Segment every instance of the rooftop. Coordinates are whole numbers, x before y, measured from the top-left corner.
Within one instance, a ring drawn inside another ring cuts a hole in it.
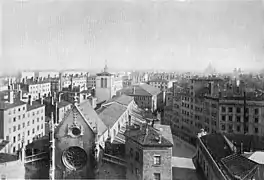
[[[161,92],[160,89],[147,84],[140,84],[142,85],[137,85],[126,88],[123,89],[118,92],[122,92],[120,93],[128,95],[133,96],[153,96],[159,94]]]
[[[113,74],[106,72],[100,72],[102,73],[98,73],[95,75],[100,76],[113,76]]]
[[[0,163],[4,163],[18,160],[18,157],[15,155],[4,153],[0,153]]]
[[[104,123],[100,118],[96,112],[92,107],[89,101],[85,101],[81,103],[79,108],[81,112],[89,123],[90,123],[91,126],[94,127],[97,125],[97,130],[99,135],[103,134],[107,129],[107,127]]]
[[[16,102],[9,104],[11,103],[0,101],[0,109],[3,109],[4,110],[16,107],[27,104],[26,102],[20,101],[14,101]]]
[[[31,111],[31,110],[39,108],[44,106],[46,105],[42,104],[38,101],[33,101],[32,104],[33,105],[27,104],[27,111]]]
[[[149,82],[157,82],[168,83],[169,81],[165,79],[157,78],[149,80]]]
[[[133,97],[123,94],[120,96],[118,96],[109,100],[107,103],[112,102],[116,102],[123,105],[127,106],[135,99]]]
[[[235,152],[240,152],[241,148],[241,143],[243,143],[243,152],[251,150],[262,149],[264,145],[263,143],[263,139],[264,138],[250,135],[223,134],[217,133],[215,134],[210,134],[203,136],[200,138],[203,143],[218,166],[218,167],[226,177],[228,179],[242,179],[253,176],[256,171],[257,163],[249,159],[242,154]]]
[[[140,128],[138,127],[130,127],[125,133],[126,138],[130,139],[134,141],[143,146],[148,147],[173,147],[173,143],[169,142],[171,141],[171,139],[169,140],[162,135],[164,134],[157,129],[149,125],[145,124]]]
[[[9,141],[2,139],[0,141],[0,152],[9,142]]]
[[[111,128],[116,122],[120,117],[127,109],[127,108],[122,105],[115,102],[108,105],[104,106],[103,106],[97,110],[96,111],[101,119],[104,123],[106,126]]]

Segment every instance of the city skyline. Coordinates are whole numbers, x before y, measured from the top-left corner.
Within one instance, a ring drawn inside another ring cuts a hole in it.
[[[211,61],[218,72],[231,71],[237,67],[244,69],[262,69],[263,65],[263,22],[262,1],[191,1],[120,1],[35,1],[12,2],[6,1],[2,3],[2,47],[1,70],[34,69],[102,69],[106,59],[110,69],[157,69],[191,71],[203,71]]]

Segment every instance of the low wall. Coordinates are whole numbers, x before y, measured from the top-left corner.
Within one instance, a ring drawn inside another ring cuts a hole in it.
[[[24,164],[20,161],[19,160],[17,161],[9,162],[1,164],[0,165],[0,176],[4,175],[6,178],[7,179],[25,179],[25,169]]]

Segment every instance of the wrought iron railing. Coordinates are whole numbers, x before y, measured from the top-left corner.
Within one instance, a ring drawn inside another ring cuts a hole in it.
[[[32,162],[37,161],[48,158],[49,157],[47,152],[43,152],[41,153],[40,153],[33,155],[25,157],[25,163],[29,163]]]
[[[104,153],[103,158],[103,160],[109,162],[123,166],[126,166],[126,161],[122,159],[108,154]]]

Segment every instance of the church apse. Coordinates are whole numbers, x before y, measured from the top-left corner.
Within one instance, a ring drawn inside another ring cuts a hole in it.
[[[94,150],[96,133],[90,125],[82,114],[78,106],[76,100],[71,109],[65,118],[58,126],[55,131],[55,179],[94,179],[94,166],[95,160],[93,150]]]

